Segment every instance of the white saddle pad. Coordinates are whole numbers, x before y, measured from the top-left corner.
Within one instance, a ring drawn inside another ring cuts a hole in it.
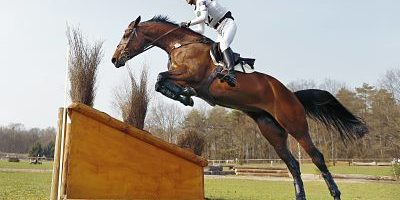
[[[252,73],[256,71],[252,68],[252,67],[247,64],[242,64],[240,63],[238,64],[234,67],[235,71],[241,72],[244,73]]]

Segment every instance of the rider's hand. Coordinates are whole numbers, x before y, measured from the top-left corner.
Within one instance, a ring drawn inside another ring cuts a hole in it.
[[[190,22],[181,22],[180,25],[181,28],[188,28],[190,26]]]

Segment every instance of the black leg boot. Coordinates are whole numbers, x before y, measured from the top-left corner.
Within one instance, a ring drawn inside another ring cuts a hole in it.
[[[231,87],[235,87],[236,85],[236,77],[234,67],[235,63],[234,62],[234,55],[232,50],[231,49],[230,47],[223,52],[224,63],[225,61],[226,66],[229,70],[227,74],[221,78],[222,81],[226,81]]]
[[[329,189],[332,196],[333,198],[334,196],[334,200],[340,200],[341,193],[332,176],[330,172],[326,172],[328,173],[322,173],[322,177],[323,177]]]

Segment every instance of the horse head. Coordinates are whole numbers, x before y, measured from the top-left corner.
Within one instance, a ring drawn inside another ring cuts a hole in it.
[[[128,27],[124,32],[123,36],[116,49],[111,61],[115,66],[117,68],[124,66],[126,62],[142,52],[146,43],[144,35],[139,30],[139,24],[141,20],[141,19],[140,15],[136,20],[131,22]]]

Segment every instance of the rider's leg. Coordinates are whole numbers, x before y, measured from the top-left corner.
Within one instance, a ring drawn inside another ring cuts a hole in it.
[[[217,31],[218,31],[218,36],[217,40],[220,44],[220,48],[222,53],[223,53],[224,63],[225,61],[226,66],[229,70],[228,74],[222,79],[227,80],[228,84],[234,87],[236,83],[236,79],[234,69],[234,56],[232,51],[230,47],[230,45],[233,41],[236,33],[237,27],[233,19],[228,19],[222,24],[221,24]]]
[[[230,47],[228,48],[222,52],[223,54],[223,58],[226,65],[226,66],[229,70],[227,74],[223,79],[227,79],[226,80],[230,86],[235,87],[236,83],[236,77],[234,72],[234,68],[235,64],[234,61],[234,57],[233,52]]]

